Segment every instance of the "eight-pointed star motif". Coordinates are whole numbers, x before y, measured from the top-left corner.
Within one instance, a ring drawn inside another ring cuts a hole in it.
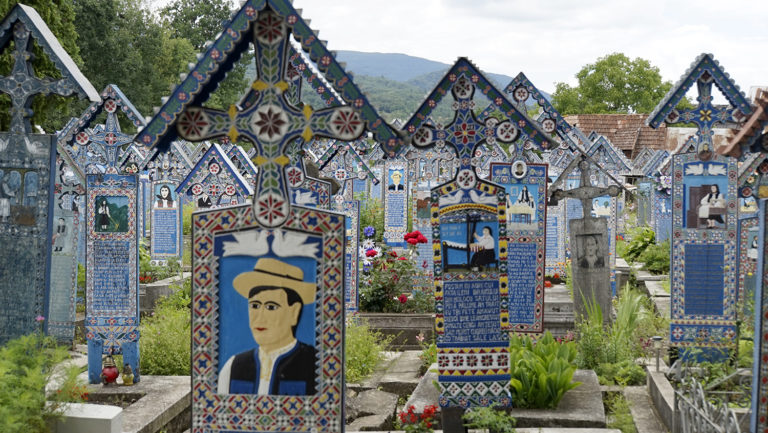
[[[261,107],[252,114],[251,121],[251,127],[259,139],[265,142],[276,142],[283,138],[287,130],[289,122],[285,113],[280,107],[270,104]]]

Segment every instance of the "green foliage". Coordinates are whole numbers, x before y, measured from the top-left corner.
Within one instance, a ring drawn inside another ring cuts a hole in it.
[[[462,418],[466,427],[474,429],[482,429],[486,430],[490,433],[515,433],[514,425],[516,424],[516,419],[502,408],[482,407],[473,407],[465,412]]]
[[[147,245],[146,240],[141,238],[139,248],[139,261],[140,283],[149,283],[165,279],[174,276],[179,275],[181,270],[181,262],[176,258],[169,258],[166,265],[152,265],[151,260],[150,247]]]
[[[24,0],[23,4],[33,7],[38,13],[65,50],[77,65],[81,65],[80,50],[77,43],[78,36],[73,25],[74,16],[72,0]],[[31,108],[34,112],[33,123],[42,127],[47,131],[52,132],[60,128],[70,118],[70,113],[79,111],[70,110],[77,97],[46,96],[35,98]],[[40,47],[35,43],[32,50],[34,56],[31,62],[37,77],[61,78],[54,65]],[[8,131],[10,123],[10,98],[3,94],[0,98],[0,128],[4,131]],[[0,74],[8,76],[14,61],[11,55],[12,50],[8,49],[0,58]],[[15,0],[0,0],[0,16],[4,16],[19,2]]]
[[[83,401],[87,396],[82,385],[77,382],[76,377],[79,372],[76,366],[63,372],[63,382],[59,389],[49,396],[50,403],[46,403],[45,387],[51,382],[54,375],[54,367],[68,356],[65,347],[57,346],[54,338],[42,336],[40,332],[11,340],[0,348],[0,431],[13,433],[42,432],[49,432],[49,422],[61,414],[62,402],[71,401]]]
[[[82,71],[99,91],[109,84],[116,84],[143,115],[151,115],[153,107],[159,105],[160,98],[168,94],[170,85],[178,83],[180,73],[187,73],[187,63],[195,61],[195,48],[187,39],[174,37],[169,29],[163,26],[151,11],[140,2],[132,0],[77,0],[74,4],[75,15],[74,24],[79,37],[78,41],[83,57]],[[124,132],[135,132],[133,125],[129,122],[124,122]]]
[[[363,272],[360,277],[360,310],[368,312],[430,312],[434,310],[434,294],[422,288],[414,289],[414,281],[417,271],[412,255],[412,251],[408,251],[401,256],[394,251],[383,245],[378,256],[367,258],[363,266]],[[410,292],[411,296],[406,295]]]
[[[191,300],[191,281],[185,280],[183,287],[179,288],[171,295],[158,301],[154,313],[150,316],[142,319],[140,331],[141,375],[190,375],[191,343],[191,313],[189,307]]]
[[[644,384],[646,380],[646,376],[645,369],[641,366],[637,364],[632,360],[625,360],[617,363],[608,363],[600,364],[595,370],[598,375],[599,380],[602,385],[638,386]]]
[[[192,214],[195,210],[195,202],[190,202],[184,204],[182,211],[182,219],[183,235],[187,236],[191,236],[191,220]]]
[[[178,40],[188,41],[196,52],[204,52],[206,41],[214,41],[217,34],[222,30],[221,23],[228,20],[231,12],[235,5],[231,0],[174,0],[162,9],[163,25],[170,30],[170,35]],[[253,56],[246,52],[226,76],[206,103],[209,108],[226,109],[231,105],[237,103],[244,93],[251,80],[246,76],[248,68],[253,66]]]
[[[363,228],[370,226],[374,227],[375,233],[372,239],[377,243],[383,243],[384,221],[384,209],[380,199],[376,198],[370,198],[362,202],[362,206],[360,210],[359,239],[363,239],[366,237],[363,233]]]
[[[381,333],[370,328],[365,320],[358,319],[350,322],[346,327],[345,340],[345,367],[346,381],[349,383],[357,383],[365,379],[371,375],[379,363],[384,360],[383,352],[390,344],[394,336],[385,336]]]
[[[577,353],[576,345],[572,342],[559,343],[548,331],[535,345],[530,337],[512,337],[510,343],[510,361],[512,378],[510,382],[513,401],[517,407],[526,408],[556,408],[565,393],[581,384],[580,382],[571,382],[576,368],[574,363]]]
[[[633,60],[621,53],[614,53],[597,59],[595,63],[585,65],[576,75],[579,84],[574,88],[563,82],[556,83],[556,89],[552,96],[552,103],[561,114],[630,113],[650,113],[671,87],[671,82],[663,82],[658,68],[651,65],[649,61],[638,57]]]
[[[436,363],[437,359],[437,347],[433,337],[431,342],[427,343],[425,340],[425,336],[420,332],[416,337],[422,350],[422,351],[419,357],[422,362],[422,366],[425,370],[429,368],[432,364]]]
[[[643,226],[644,227],[635,227],[629,230],[628,229],[628,234],[631,239],[626,245],[622,255],[628,262],[633,262],[651,245],[655,244],[655,233],[651,228]]]
[[[651,273],[656,275],[669,274],[670,268],[670,256],[671,250],[669,240],[666,240],[660,244],[653,244],[648,246],[638,258],[638,261],[643,262],[645,269]]]
[[[637,433],[633,418],[630,411],[629,404],[622,394],[618,393],[613,397],[607,399],[606,404],[610,420],[607,424],[607,428],[617,429],[624,433]]]
[[[639,373],[631,364],[644,354],[644,350],[650,345],[650,337],[654,335],[663,335],[666,330],[665,320],[656,316],[648,299],[637,291],[628,289],[623,291],[616,302],[616,318],[609,327],[603,325],[603,313],[597,303],[592,300],[586,302],[587,317],[581,319],[577,324],[579,353],[576,359],[579,368],[595,370],[602,383],[630,384],[638,379]]]

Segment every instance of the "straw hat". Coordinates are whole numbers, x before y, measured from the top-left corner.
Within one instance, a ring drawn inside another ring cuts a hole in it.
[[[257,261],[253,271],[245,272],[240,274],[234,279],[233,284],[236,291],[247,299],[252,288],[267,286],[272,287],[288,288],[295,291],[300,297],[303,304],[309,304],[315,302],[316,284],[303,281],[303,272],[300,268],[273,258],[262,258]]]

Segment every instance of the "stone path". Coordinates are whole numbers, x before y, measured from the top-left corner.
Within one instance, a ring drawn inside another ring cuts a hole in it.
[[[668,431],[659,418],[653,407],[653,403],[648,392],[647,386],[635,386],[631,387],[626,387],[623,392],[624,395],[629,404],[630,410],[638,433],[667,433]]]

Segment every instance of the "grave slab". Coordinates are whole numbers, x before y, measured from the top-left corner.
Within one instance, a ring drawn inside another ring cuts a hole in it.
[[[189,376],[143,376],[141,382],[131,386],[110,386],[92,385],[88,386],[89,399],[93,401],[135,401],[123,410],[123,433],[153,433],[164,429],[169,433],[180,432],[190,427],[191,423],[191,392]]]
[[[419,356],[422,352],[413,350],[414,351],[406,351],[392,363],[380,381],[379,386],[384,391],[396,394],[401,397],[407,397],[416,387],[420,381],[420,377],[422,361]]]
[[[634,423],[638,433],[666,433],[667,429],[661,421],[654,410],[650,396],[646,387],[640,386],[633,386],[624,388],[623,393],[628,402]]]
[[[71,403],[65,405],[63,412],[63,418],[57,420],[52,433],[123,433],[124,416],[122,408],[115,406],[95,404],[79,403]]]
[[[375,389],[363,391],[354,397],[349,399],[347,403],[346,413],[347,419],[355,418],[350,425],[356,425],[362,429],[369,427],[376,429],[383,428],[394,419],[396,409],[398,400],[398,395]]]

